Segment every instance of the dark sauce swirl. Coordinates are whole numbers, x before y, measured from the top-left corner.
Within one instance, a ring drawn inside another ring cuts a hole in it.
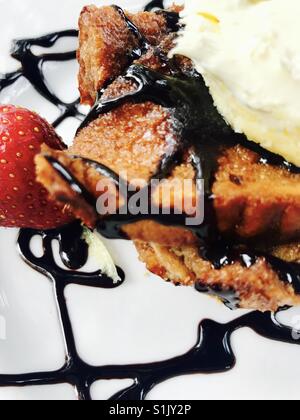
[[[159,10],[164,10],[165,8],[164,4],[164,0],[151,0],[145,7],[145,11],[151,12]]]
[[[163,0],[153,0],[147,4],[144,10],[147,12],[154,12],[158,14],[162,14],[166,19],[168,30],[171,32],[177,32],[181,25],[179,21],[179,14],[176,12],[168,10],[165,8]]]
[[[84,117],[79,108],[80,102],[79,98],[73,102],[69,103],[63,102],[51,89],[45,78],[43,71],[43,65],[47,62],[68,61],[76,59],[76,51],[70,51],[63,53],[52,53],[36,55],[32,52],[32,47],[37,46],[47,48],[54,46],[56,42],[60,39],[68,37],[78,37],[78,30],[67,30],[57,33],[52,33],[39,38],[19,40],[15,41],[12,48],[12,57],[19,61],[21,65],[20,70],[6,75],[0,74],[0,91],[8,87],[22,77],[26,78],[38,93],[51,103],[56,106],[60,113],[59,117],[52,123],[55,128],[68,117],[74,117],[82,121]]]
[[[133,379],[134,385],[119,392],[110,399],[115,400],[143,400],[156,385],[173,377],[190,374],[208,374],[226,372],[235,366],[236,361],[231,344],[231,335],[240,328],[250,328],[265,338],[299,346],[299,342],[293,339],[294,335],[292,329],[282,325],[276,320],[276,315],[253,312],[226,324],[222,324],[206,319],[200,323],[197,343],[189,352],[173,359],[155,363],[131,365],[99,366],[90,366],[81,359],[78,353],[64,294],[65,288],[68,284],[77,284],[93,287],[113,288],[121,285],[124,278],[122,270],[118,269],[121,282],[116,284],[99,271],[94,273],[84,273],[76,271],[85,265],[88,254],[87,244],[82,240],[82,227],[77,223],[58,230],[44,232],[27,229],[21,230],[18,242],[21,256],[32,268],[44,274],[52,281],[59,311],[66,348],[66,364],[58,371],[8,375],[0,375],[0,386],[52,385],[62,383],[70,383],[75,387],[79,400],[91,400],[91,385],[96,381],[103,379]],[[78,110],[79,101],[69,104],[63,103],[49,88],[43,73],[41,64],[48,60],[63,61],[75,58],[75,52],[36,56],[31,51],[31,46],[40,45],[46,47],[52,46],[57,40],[66,36],[77,36],[77,31],[65,31],[30,40],[20,40],[15,43],[15,56],[23,65],[19,71],[5,75],[0,75],[0,91],[12,85],[22,76],[26,77],[37,91],[46,99],[57,106],[61,113],[60,118],[54,122],[56,126],[71,114],[80,120],[83,116]],[[52,160],[53,166],[70,184],[74,190],[83,195],[87,202],[94,204],[94,198],[60,163]],[[195,152],[194,162],[198,177],[205,175],[207,181],[214,172],[214,163],[206,160],[213,150],[204,157],[207,151]],[[237,255],[230,254],[233,250],[228,250],[224,253],[221,246],[218,252],[220,256],[212,255],[209,247],[205,246],[202,252],[207,253],[206,258],[212,261],[215,267],[219,268],[236,260]],[[113,218],[98,228],[109,237],[120,237],[120,227],[124,221]],[[283,166],[292,171],[299,172],[299,168],[295,168],[274,155],[267,155],[262,150],[262,164],[269,163]],[[104,166],[96,162],[85,160],[85,162],[115,182],[119,188],[126,187],[118,184],[118,176]],[[36,234],[42,237],[44,253],[42,257],[36,257],[31,250],[30,244],[32,239]],[[219,295],[231,307],[236,298],[231,291],[210,290],[206,288],[205,292]],[[60,256],[67,269],[57,266],[53,255],[52,240],[59,240]],[[175,150],[171,157],[167,155],[160,171],[161,176],[171,168],[176,156]],[[247,267],[254,263],[256,255],[243,253],[239,256]],[[292,268],[299,273],[298,265],[289,265],[282,270],[282,279],[290,283],[288,272]],[[154,0],[146,7],[149,11],[155,8],[163,8],[163,1]],[[271,264],[280,272],[284,263],[280,260],[274,259]],[[206,192],[209,199],[210,182],[206,182]],[[183,221],[173,219],[171,224],[181,225]],[[162,216],[158,216],[160,221],[167,224]],[[154,76],[148,69],[145,75]],[[163,84],[170,86],[164,79]],[[199,284],[198,289],[205,288]],[[169,106],[169,94],[167,97]]]

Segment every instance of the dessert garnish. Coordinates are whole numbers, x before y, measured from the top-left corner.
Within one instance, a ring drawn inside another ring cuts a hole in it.
[[[56,150],[65,150],[65,145],[49,124],[35,113],[12,105],[0,105],[0,226],[9,227],[21,227],[40,229],[50,229],[65,225],[72,222],[74,218],[67,207],[53,201],[49,201],[48,194],[45,188],[36,181],[34,159],[41,149],[41,145],[45,143],[50,147]]]

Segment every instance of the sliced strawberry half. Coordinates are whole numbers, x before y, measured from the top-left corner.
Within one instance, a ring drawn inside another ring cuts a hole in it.
[[[34,158],[40,152],[43,142],[53,149],[62,150],[66,147],[53,128],[43,119],[35,113],[25,109],[10,105],[0,105],[0,226],[7,227],[22,227],[38,229],[52,229],[68,223],[74,219],[67,209],[62,207],[48,198],[48,194],[41,184],[36,181]]]

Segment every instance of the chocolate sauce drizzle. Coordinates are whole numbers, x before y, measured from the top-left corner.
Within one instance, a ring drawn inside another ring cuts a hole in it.
[[[51,53],[36,55],[32,52],[32,48],[36,46],[46,48],[50,48],[59,40],[67,37],[78,38],[78,30],[67,30],[65,31],[57,32],[37,38],[31,39],[16,40],[13,43],[11,56],[21,63],[21,68],[14,72],[7,74],[0,74],[0,91],[10,86],[22,77],[26,78],[38,93],[51,103],[56,106],[60,113],[59,117],[51,124],[56,127],[69,117],[74,117],[82,121],[85,115],[80,112],[80,100],[79,98],[73,102],[69,103],[64,102],[52,91],[45,78],[43,71],[43,65],[47,62],[62,62],[76,59],[76,51],[70,51],[62,53]]]
[[[129,30],[137,40],[137,47],[133,49],[129,57],[131,61],[138,59],[145,53],[149,50],[150,46],[150,45],[147,40],[141,33],[135,24],[128,18],[126,14],[122,8],[116,5],[114,5],[115,10],[118,12],[126,24],[126,25]]]
[[[146,364],[105,366],[90,366],[79,357],[64,294],[67,285],[76,284],[91,287],[112,288],[120,286],[124,280],[124,273],[118,268],[121,281],[117,284],[100,272],[86,273],[75,271],[84,267],[88,257],[87,245],[82,239],[82,228],[79,222],[58,230],[44,232],[27,229],[21,229],[18,241],[21,256],[31,267],[48,277],[53,284],[66,347],[66,364],[58,371],[11,375],[0,375],[0,386],[52,385],[62,383],[71,383],[75,388],[80,400],[91,400],[90,388],[94,382],[103,379],[133,379],[134,384],[113,396],[111,400],[143,400],[156,385],[173,377],[190,374],[210,374],[226,372],[234,367],[236,360],[231,345],[231,335],[240,328],[250,328],[263,337],[269,339],[297,345],[292,329],[279,323],[275,314],[253,312],[226,324],[221,324],[208,319],[200,323],[197,343],[188,353],[166,361]],[[71,104],[64,103],[52,93],[42,72],[42,63],[48,60],[61,61],[75,59],[75,52],[37,56],[32,53],[31,48],[36,45],[51,47],[58,39],[68,36],[77,36],[77,31],[63,31],[35,39],[15,41],[13,56],[21,62],[22,68],[16,72],[0,76],[0,92],[14,83],[24,75],[36,90],[47,100],[58,107],[61,113],[60,118],[53,123],[58,125],[71,115],[82,121],[83,116],[78,110],[78,101]],[[131,76],[137,77],[136,82],[142,81],[139,89],[144,90],[144,82],[148,83],[150,78],[159,92],[163,91],[166,101],[166,105],[170,105],[169,79],[159,78],[151,72],[137,67],[131,67]],[[90,204],[94,199],[60,163],[52,160],[53,166]],[[44,254],[39,258],[33,254],[30,245],[32,238],[37,235],[42,237]],[[117,183],[119,178],[112,171],[96,162],[85,160],[85,162]],[[210,174],[211,170],[202,167],[205,161],[202,154],[195,153],[194,158],[195,165],[199,177],[206,173]],[[172,156],[167,156],[159,172],[162,177],[171,170],[172,164],[178,157],[174,149]],[[100,231],[110,237],[115,235],[119,238],[120,232],[117,223],[113,220],[110,226],[99,226]],[[61,259],[67,269],[60,268],[55,262],[52,249],[53,240],[59,240]],[[298,169],[271,155],[266,161],[270,163],[271,158],[276,160],[276,164],[283,165],[290,170]],[[230,263],[230,258],[236,259],[237,255],[229,257],[228,251],[225,256],[220,255],[218,260],[221,265]],[[253,263],[255,256],[240,254],[246,266]],[[148,5],[147,10],[155,8],[163,8],[163,2],[155,0]],[[231,303],[230,291],[224,295],[224,291],[219,291],[228,305]],[[271,264],[283,264],[279,259]],[[176,80],[178,85],[186,80]],[[183,222],[172,220],[175,225]],[[266,163],[264,154],[261,163]],[[209,181],[206,188],[209,195]],[[206,248],[203,252],[208,253],[210,249]],[[161,223],[168,223],[161,219]]]
[[[164,0],[151,0],[145,7],[145,11],[151,12],[154,11],[159,10],[163,10],[165,9],[164,4]]]
[[[110,239],[124,238],[121,228],[125,225],[142,220],[150,219],[169,226],[181,226],[194,232],[201,241],[200,254],[218,270],[237,262],[248,268],[257,263],[258,259],[263,257],[274,270],[282,281],[293,286],[295,293],[300,294],[300,264],[285,262],[267,254],[250,249],[246,246],[238,247],[220,234],[214,209],[212,187],[217,169],[217,159],[224,146],[233,146],[239,144],[256,152],[260,157],[259,163],[279,166],[293,173],[300,173],[300,168],[289,163],[279,156],[266,151],[246,139],[244,135],[236,134],[224,120],[217,110],[207,87],[201,75],[194,71],[182,72],[178,70],[176,75],[168,76],[161,74],[141,65],[132,64],[121,77],[125,81],[130,81],[136,86],[135,90],[115,98],[103,100],[100,94],[91,111],[79,127],[79,132],[101,116],[128,102],[141,103],[150,101],[170,110],[176,125],[176,134],[179,141],[175,142],[171,151],[163,158],[160,168],[152,179],[163,179],[170,175],[175,166],[181,161],[184,153],[192,150],[192,159],[196,173],[196,182],[204,178],[205,208],[205,220],[200,226],[186,226],[186,215],[164,215],[160,208],[155,212],[151,211],[153,205],[149,196],[149,210],[147,215],[142,214],[135,216],[119,211],[117,215],[113,215],[99,223],[98,230],[106,237]],[[238,307],[238,298],[232,290],[220,291],[218,286],[208,289],[197,283],[196,290],[219,296],[229,308]],[[151,48],[149,44],[123,12],[124,22],[140,44],[140,51]],[[61,166],[59,171],[56,162],[54,168],[61,174],[67,170]],[[95,207],[95,199],[88,201],[91,206]],[[117,179],[117,174],[113,174],[113,178]],[[88,192],[83,190],[86,197]]]
[[[60,369],[53,372],[45,372],[11,375],[0,375],[0,386],[32,386],[53,385],[63,383],[68,383],[74,386],[80,400],[91,400],[91,387],[95,381],[114,379],[133,379],[133,385],[119,392],[112,397],[111,401],[134,400],[144,400],[152,389],[159,384],[173,377],[191,374],[212,374],[226,372],[235,367],[236,359],[231,346],[231,335],[237,330],[243,328],[251,328],[258,334],[268,339],[299,345],[299,341],[294,340],[295,333],[291,328],[283,326],[277,321],[276,316],[270,313],[263,314],[253,312],[226,324],[222,324],[209,320],[202,321],[199,327],[197,343],[190,351],[183,355],[169,360],[153,363],[130,365],[98,366],[92,366],[84,362],[78,354],[64,294],[65,287],[69,284],[78,284],[87,286],[112,288],[120,285],[111,283],[108,278],[103,278],[100,272],[91,274],[64,270],[58,267],[53,258],[51,242],[63,233],[57,231],[50,234],[28,230],[21,230],[19,244],[21,254],[25,261],[35,269],[46,275],[53,282],[54,292],[58,303],[59,313],[63,329],[66,351],[66,364]],[[30,241],[37,234],[42,236],[44,247],[44,256],[40,258],[35,257],[30,248]],[[72,266],[79,268],[77,257],[81,255],[79,251],[70,261]],[[70,232],[74,232],[73,227],[66,233],[68,240]],[[72,240],[77,241],[79,237],[74,236]]]

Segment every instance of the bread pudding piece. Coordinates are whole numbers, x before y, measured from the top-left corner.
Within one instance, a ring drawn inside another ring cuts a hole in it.
[[[79,87],[81,95],[81,101],[92,106],[95,102],[99,90],[110,81],[114,79],[122,73],[129,63],[129,57],[132,52],[138,45],[137,40],[128,29],[125,22],[115,8],[109,6],[99,8],[95,6],[87,6],[82,11],[79,22],[80,34],[80,47],[78,51],[78,60],[80,64],[79,79]],[[159,14],[147,12],[141,12],[136,14],[126,13],[128,17],[139,29],[142,34],[152,46],[156,46],[160,44],[170,32],[170,30],[167,25],[167,19],[163,14]],[[174,12],[178,12],[183,8],[179,7],[174,7],[170,10]]]
[[[300,237],[300,176],[280,167],[262,164],[258,154],[242,146],[224,147],[218,158],[218,166],[212,190],[214,198],[213,205],[219,231],[226,236],[242,242],[251,242],[254,247],[271,240],[274,245],[294,241],[295,245],[274,250],[274,254],[288,260],[298,260],[297,248]],[[72,147],[66,152],[60,153],[45,149],[43,153],[59,160],[87,190],[91,196],[97,197],[96,185],[101,176],[95,169],[79,159],[73,159],[74,154],[98,162],[118,174],[127,171],[129,181],[137,178],[148,182],[157,172],[165,155],[182,141],[173,115],[170,110],[152,102],[136,103],[129,101],[93,121],[79,132]],[[182,227],[166,226],[154,220],[145,220],[121,226],[123,233],[135,242],[141,258],[152,272],[177,284],[191,285],[199,283],[212,291],[223,290],[236,293],[240,307],[249,309],[274,310],[287,305],[292,306],[300,303],[300,296],[296,295],[292,286],[284,282],[263,256],[248,268],[239,262],[217,269],[201,255],[198,238],[189,230]],[[93,104],[99,90],[103,89],[103,100],[116,97],[137,88],[121,75],[128,66],[138,42],[115,7],[88,7],[83,10],[80,20],[80,46],[78,54],[80,69],[79,83],[83,103]],[[167,54],[171,47],[174,36],[168,26],[168,18],[163,14],[144,12],[128,16],[147,39],[150,48],[135,62],[165,74],[172,74],[173,70],[157,51]],[[43,154],[37,157],[38,178],[46,187],[54,199],[70,205],[77,217],[81,218],[88,226],[95,226],[99,218],[93,206],[71,188],[53,168]],[[187,149],[182,160],[166,179],[161,192],[153,198],[159,202],[165,188],[176,179],[181,180],[195,178],[195,171],[191,161],[192,151]],[[172,63],[183,71],[191,71],[191,62],[178,56]],[[183,198],[175,193],[173,197],[174,208]],[[196,191],[195,187],[186,193],[195,198]],[[120,195],[119,204],[123,201]]]

